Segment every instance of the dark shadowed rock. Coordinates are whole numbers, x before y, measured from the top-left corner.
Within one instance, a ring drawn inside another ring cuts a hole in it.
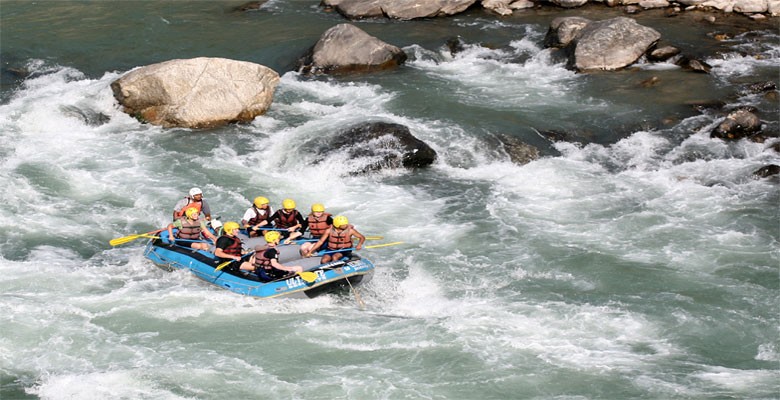
[[[329,29],[321,36],[319,40],[298,62],[296,68],[303,73],[340,73],[376,71],[396,67],[406,61],[407,55],[399,48],[386,43],[351,24],[339,24]]]
[[[761,122],[758,116],[747,110],[741,109],[729,113],[725,119],[713,130],[710,137],[728,140],[737,140],[751,135],[760,131],[761,127]]]
[[[593,21],[580,17],[558,17],[552,21],[544,40],[544,47],[550,47],[561,48],[571,43],[583,28]]]
[[[334,151],[346,151],[350,158],[373,158],[377,159],[359,172],[365,172],[387,168],[420,168],[430,166],[436,160],[436,152],[425,143],[413,136],[407,127],[399,124],[383,122],[370,122],[352,127],[345,131],[338,133],[330,142],[330,147],[320,153],[330,153]]]
[[[446,42],[446,45],[449,50],[451,55],[455,55],[461,52],[465,49],[466,44],[460,36],[459,36],[448,39]]]
[[[675,63],[684,69],[689,70],[694,72],[707,73],[711,72],[712,66],[703,61],[683,56]]]
[[[771,164],[760,168],[753,172],[753,177],[757,179],[766,178],[771,176],[780,174],[780,166],[775,164]]]
[[[763,82],[757,82],[747,85],[743,93],[748,94],[756,94],[760,93],[773,91],[777,90],[777,86],[775,82],[771,81],[767,81]]]
[[[240,12],[253,11],[259,10],[267,1],[268,0],[261,0],[257,1],[251,1],[243,4],[234,8],[234,11]]]
[[[499,139],[503,148],[509,156],[511,161],[516,164],[523,165],[539,158],[539,150],[535,147],[529,144],[523,142],[513,136],[505,135],[499,135]]]
[[[108,115],[88,109],[84,109],[71,105],[64,105],[59,108],[65,115],[82,120],[86,125],[96,127],[104,124],[110,121],[110,117]]]

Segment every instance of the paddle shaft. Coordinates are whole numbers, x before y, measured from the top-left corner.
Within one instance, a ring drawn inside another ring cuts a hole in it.
[[[341,252],[358,250],[356,248],[352,247],[350,248],[346,248],[342,249],[334,250],[321,251],[316,254],[318,255],[322,255]],[[383,244],[373,245],[362,247],[365,249],[384,247],[396,245],[404,243],[405,242],[399,241],[397,242],[387,243]]]

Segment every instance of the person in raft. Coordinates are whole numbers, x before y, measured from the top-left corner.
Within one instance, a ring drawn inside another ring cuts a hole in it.
[[[186,208],[195,207],[204,214],[206,220],[211,222],[211,212],[210,207],[207,202],[203,198],[203,194],[202,190],[194,186],[188,193],[190,194],[175,204],[173,214],[173,220],[176,220],[184,215],[184,211]]]
[[[209,250],[209,244],[205,242],[201,242],[201,235],[216,243],[217,238],[209,230],[206,226],[205,222],[199,218],[200,210],[195,207],[188,207],[185,211],[183,216],[167,226],[170,243],[185,247],[201,250]],[[178,230],[174,237],[173,228]],[[176,239],[182,239],[177,244]]]
[[[272,213],[272,209],[269,205],[269,200],[265,197],[260,196],[255,198],[252,205],[245,213],[241,221],[242,226],[246,229],[250,237],[256,237],[264,234],[260,228],[270,224],[270,217]]]
[[[353,250],[352,238],[356,237],[360,240],[354,248],[356,250],[360,250],[365,241],[365,237],[353,227],[345,216],[340,215],[333,218],[333,226],[325,232],[315,244],[314,248],[320,248],[325,242],[328,246],[323,249],[327,252],[320,261],[321,265],[332,261],[336,261],[344,257],[349,258]],[[312,255],[311,252],[304,255],[308,257]]]
[[[234,261],[225,268],[233,274],[237,271],[235,265],[240,262],[238,269],[251,269],[248,262],[240,263],[243,258],[242,245],[241,239],[237,236],[240,228],[239,224],[233,221],[228,221],[223,226],[223,234],[217,239],[214,254],[218,259],[217,264],[223,263],[227,261]]]
[[[249,263],[242,264],[241,269],[247,269],[253,271],[258,277],[261,282],[268,282],[284,278],[290,275],[304,271],[301,266],[285,266],[278,261],[279,257],[279,253],[276,247],[281,239],[281,235],[279,231],[267,231],[264,235],[267,244],[254,246],[255,253],[250,259]]]
[[[283,200],[281,210],[277,210],[270,218],[273,223],[275,228],[285,230],[279,231],[282,239],[285,239],[284,243],[288,244],[294,239],[302,235],[305,221],[301,213],[295,209],[296,204],[293,200],[288,198]]]
[[[306,217],[306,222],[312,239],[319,239],[332,226],[333,222],[331,214],[326,212],[323,204],[317,203],[311,206],[311,213]],[[303,255],[312,253],[319,249],[314,247],[315,243],[311,242],[306,242],[301,245],[300,254]]]

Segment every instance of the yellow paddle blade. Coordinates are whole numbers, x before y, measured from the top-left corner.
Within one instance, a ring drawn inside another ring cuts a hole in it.
[[[385,238],[382,236],[365,236],[366,240],[381,240]]]
[[[398,242],[387,243],[375,245],[365,246],[364,248],[368,249],[373,248],[378,248],[383,247],[392,246],[405,243],[402,241],[396,241]]]
[[[219,271],[234,261],[235,260],[231,260],[224,262],[218,265],[215,269],[215,271]]]
[[[299,276],[305,281],[309,283],[315,282],[318,277],[318,274],[314,272],[308,271],[304,271],[299,273]]]
[[[132,235],[119,238],[116,238],[109,241],[110,246],[115,246],[127,243],[131,241],[135,240],[144,236],[146,234],[135,234],[137,235]]]

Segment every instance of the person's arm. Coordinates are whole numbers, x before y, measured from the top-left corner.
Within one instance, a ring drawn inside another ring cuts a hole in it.
[[[357,245],[355,246],[356,250],[360,250],[366,239],[364,235],[363,235],[354,228],[351,228],[351,232],[352,236],[354,236],[358,237],[359,241]]]
[[[211,221],[211,212],[209,204],[207,203],[205,199],[200,200],[202,204],[201,206],[201,210],[204,214],[207,221]]]
[[[238,261],[242,258],[239,256],[235,256],[225,253],[223,249],[229,245],[229,241],[219,240],[226,237],[222,237],[217,240],[216,247],[214,252],[215,256],[220,258],[227,259],[232,259]]]
[[[170,243],[173,243],[175,240],[173,233],[174,224],[172,222],[170,225],[169,223],[167,230]]]
[[[288,231],[293,232],[297,230],[301,232],[303,232],[302,228],[304,223],[305,223],[303,217],[301,213],[297,211],[295,211],[297,224],[289,228],[288,227]]]
[[[254,209],[251,206],[244,214],[241,221],[241,226],[245,228],[249,228],[250,227],[248,223],[249,220],[253,217],[255,213]]]
[[[201,232],[205,237],[209,239],[213,242],[216,243],[216,239],[217,239],[209,230],[204,221],[201,221]]]
[[[182,200],[180,200],[175,204],[173,212],[173,219],[175,220],[179,218],[183,215],[183,208],[188,204],[186,198]]]
[[[289,272],[302,272],[303,270],[301,266],[285,266],[280,263],[279,263],[275,258],[270,261],[272,266],[277,269]]]
[[[328,237],[330,233],[330,229],[329,229],[325,231],[325,232],[316,243],[315,245],[310,248],[311,250],[318,249],[320,248],[325,241],[327,241]],[[308,254],[304,254],[305,257],[308,257],[312,256],[312,251],[311,252],[310,250]]]

